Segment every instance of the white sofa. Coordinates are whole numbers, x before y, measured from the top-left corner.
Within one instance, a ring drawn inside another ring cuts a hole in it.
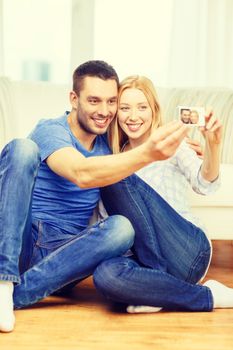
[[[233,186],[232,182],[233,176],[233,137],[231,136],[233,131],[233,91],[228,89],[218,88],[172,88],[168,89],[164,88],[157,89],[166,121],[173,120],[175,113],[175,109],[177,105],[208,106],[212,106],[216,114],[222,119],[224,126],[224,138],[221,156],[221,169],[222,185],[216,194],[209,196],[200,196],[190,191],[190,196],[193,212],[200,217],[207,227],[211,239],[233,239]],[[38,120],[42,118],[49,118],[58,116],[70,108],[69,99],[69,86],[65,85],[57,85],[49,83],[37,82],[26,82],[12,81],[5,77],[0,77],[0,150],[6,142],[15,137],[26,137]],[[201,140],[200,136],[196,129],[193,128],[192,137]]]

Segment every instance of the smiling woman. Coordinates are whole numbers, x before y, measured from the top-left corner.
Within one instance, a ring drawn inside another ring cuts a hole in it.
[[[114,120],[109,129],[109,139],[112,146],[113,153],[119,153],[123,146],[125,150],[126,150],[133,146],[135,147],[145,141],[148,137],[152,129],[162,125],[161,111],[156,92],[151,80],[142,76],[134,75],[123,80],[120,85],[119,90],[119,99],[118,118]],[[128,132],[132,143],[130,147],[128,142]],[[118,123],[122,127],[118,128]]]
[[[145,141],[148,137],[150,133],[150,128],[152,121],[152,111],[146,98],[142,91],[133,87],[132,89],[127,89],[122,92],[120,102],[118,114],[118,121],[121,128],[126,134],[130,136],[135,147]]]

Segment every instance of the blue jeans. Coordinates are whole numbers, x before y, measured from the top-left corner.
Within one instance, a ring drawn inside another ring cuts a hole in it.
[[[106,296],[112,300],[128,304],[162,307],[166,309],[180,309],[198,311],[208,311],[213,309],[213,300],[210,288],[196,284],[204,275],[208,267],[211,255],[211,246],[204,232],[183,218],[158,194],[149,186],[137,176],[134,175],[118,183],[101,189],[103,203],[109,215],[118,214],[126,216],[132,222],[135,232],[135,241],[132,249],[134,254],[134,258],[120,257],[106,261],[99,265],[94,273],[94,281],[97,288]]]
[[[0,162],[0,196],[1,200],[0,211],[0,280],[11,281],[15,283],[14,294],[14,304],[16,309],[32,304],[71,283],[91,275],[99,263],[107,259],[121,255],[133,245],[134,231],[129,221],[124,217],[117,215],[101,221],[74,235],[69,233],[69,227],[61,230],[46,223],[32,219],[31,210],[31,204],[34,185],[40,160],[37,146],[30,140],[14,140],[3,149]]]

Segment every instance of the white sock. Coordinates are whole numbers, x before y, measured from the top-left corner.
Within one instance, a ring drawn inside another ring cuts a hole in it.
[[[13,330],[15,322],[15,318],[13,310],[13,284],[12,282],[4,281],[0,281],[0,332],[10,332]]]
[[[163,308],[161,307],[148,306],[140,305],[129,305],[126,310],[127,310],[128,313],[153,313],[158,312]]]
[[[212,293],[213,297],[214,304],[214,308],[233,308],[233,288],[230,288],[219,282],[215,280],[208,280],[202,285],[209,287]]]

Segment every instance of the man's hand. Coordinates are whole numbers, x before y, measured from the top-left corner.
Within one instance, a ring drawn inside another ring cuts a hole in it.
[[[149,156],[156,160],[164,160],[170,158],[176,151],[178,147],[182,141],[187,135],[189,129],[186,125],[179,121],[173,121],[154,130],[147,141],[145,143]]]

